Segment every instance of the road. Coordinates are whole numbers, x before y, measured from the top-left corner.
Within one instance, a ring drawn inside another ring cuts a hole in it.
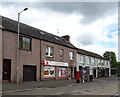
[[[40,88],[42,87],[38,88],[40,87],[37,88],[27,89],[23,91],[5,92],[7,93],[4,92],[3,96],[4,95],[113,95],[117,93],[118,91],[118,79],[117,77],[113,77],[107,78],[109,77],[104,78],[106,77],[100,77],[102,78],[98,78],[94,80],[94,82],[77,83],[72,83],[68,85],[64,86],[52,87],[44,87]],[[60,84],[59,82],[58,84]]]

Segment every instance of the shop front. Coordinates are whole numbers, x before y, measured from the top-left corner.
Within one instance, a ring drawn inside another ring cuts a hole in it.
[[[44,66],[44,78],[55,78],[55,67],[53,66]]]
[[[86,66],[87,67],[83,67],[83,77],[85,81],[89,81],[90,71],[90,67]]]
[[[104,77],[105,75],[105,68],[103,67],[98,67],[98,77]]]
[[[80,77],[81,81],[85,80],[83,81],[89,81],[90,71],[90,67],[88,66],[79,66]]]
[[[105,68],[105,77],[109,77],[109,68]]]
[[[63,62],[51,61],[45,61],[44,64],[44,79],[52,79],[56,80],[61,79],[67,79],[68,77],[68,63]]]

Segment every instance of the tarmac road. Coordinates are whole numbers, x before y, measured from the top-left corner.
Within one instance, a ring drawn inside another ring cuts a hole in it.
[[[113,95],[117,93],[118,91],[118,78],[116,77],[102,77],[95,79],[95,81],[93,82],[77,83],[76,84],[75,80],[70,80],[54,81],[38,82],[27,82],[19,84],[3,84],[3,95],[70,95],[68,96],[73,95]],[[6,89],[9,87],[7,86],[12,86],[8,88],[10,88],[15,86],[18,88],[13,88],[13,90]]]

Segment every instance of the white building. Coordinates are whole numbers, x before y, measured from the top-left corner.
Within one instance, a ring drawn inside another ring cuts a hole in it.
[[[108,77],[112,74],[111,73],[110,61],[97,54],[81,49],[78,49],[77,52],[77,71],[80,71],[81,75],[81,79],[83,75],[83,73],[88,80],[89,80],[89,76],[91,75],[97,78],[98,77]]]

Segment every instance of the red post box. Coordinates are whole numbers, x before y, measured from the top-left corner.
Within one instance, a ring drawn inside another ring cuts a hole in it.
[[[80,71],[76,71],[76,83],[80,83]]]

